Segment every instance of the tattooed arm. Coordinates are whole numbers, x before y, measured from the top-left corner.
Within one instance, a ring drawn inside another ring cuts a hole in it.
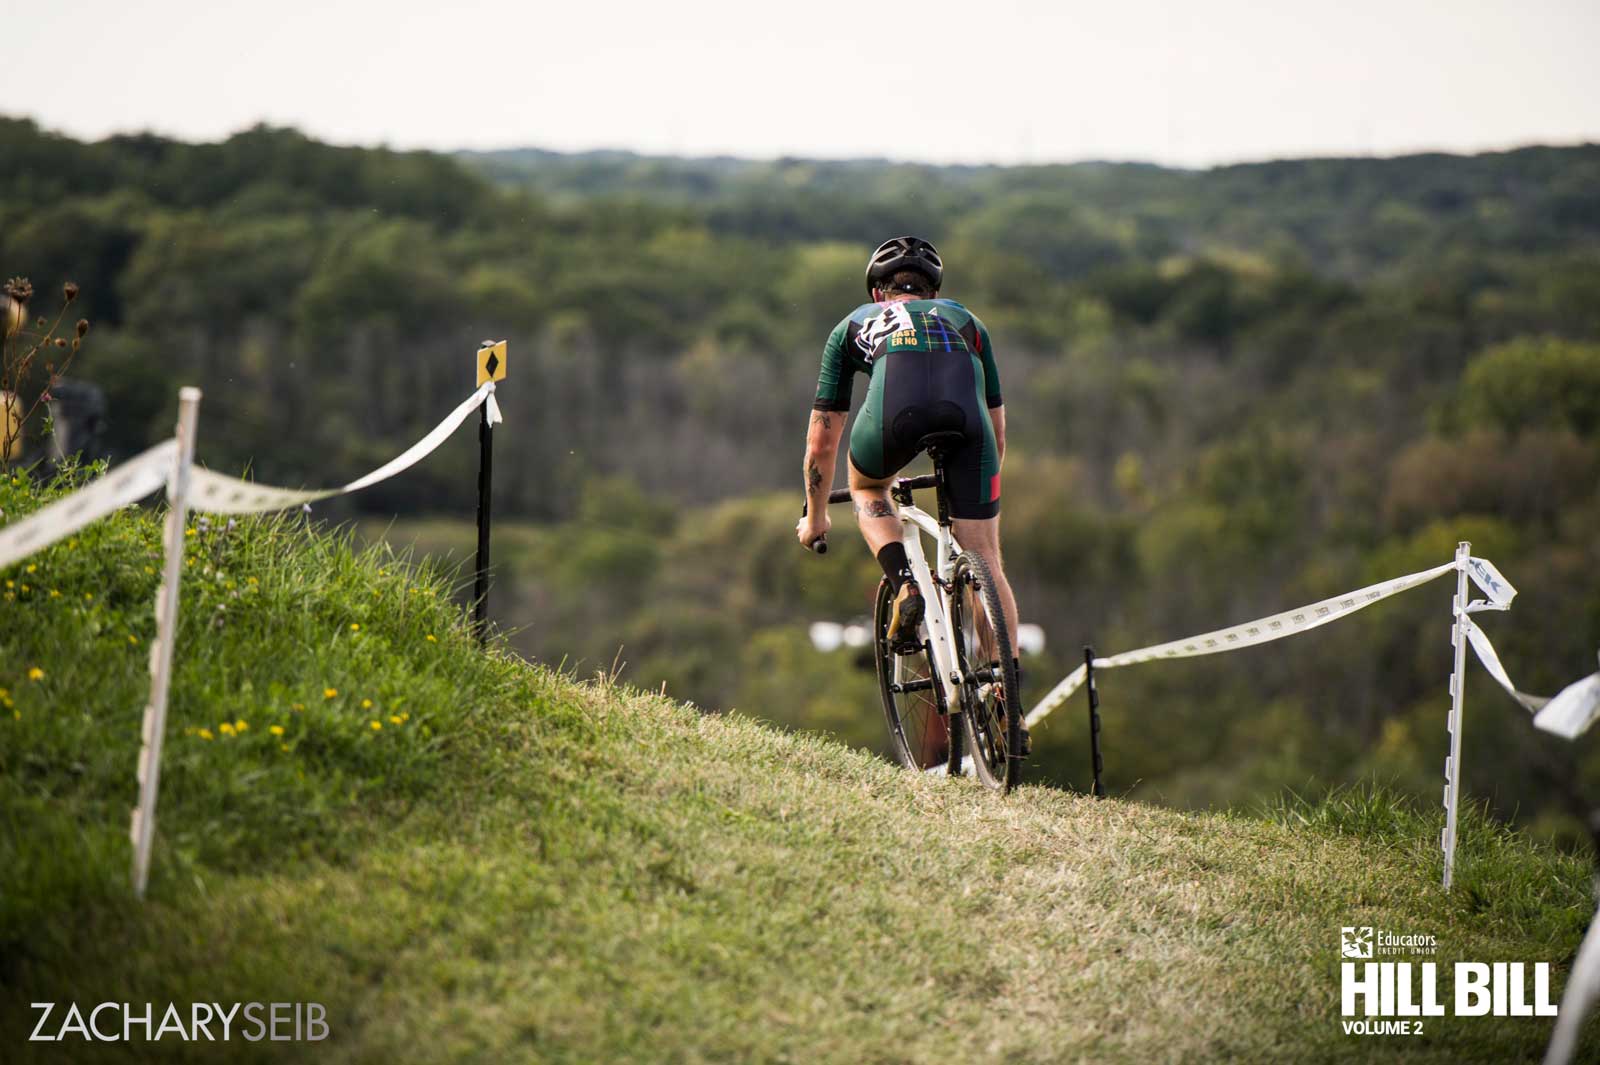
[[[830,523],[827,516],[827,497],[832,486],[839,446],[847,417],[846,412],[824,411],[812,411],[808,432],[803,474],[807,503],[807,515],[798,531],[802,542],[808,545],[819,536],[826,532]]]

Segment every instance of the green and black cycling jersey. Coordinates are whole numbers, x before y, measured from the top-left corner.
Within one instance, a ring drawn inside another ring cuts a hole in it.
[[[989,410],[1003,404],[999,379],[987,330],[978,318],[956,301],[941,298],[861,305],[834,329],[825,347],[814,410],[847,413],[851,404],[854,374],[868,376],[868,392],[851,432],[849,452],[852,464],[869,478],[885,478],[899,471],[917,455],[922,438],[933,432],[961,432],[965,442],[947,453],[945,464],[951,513],[959,518],[989,518],[998,514],[1000,493],[999,459]]]

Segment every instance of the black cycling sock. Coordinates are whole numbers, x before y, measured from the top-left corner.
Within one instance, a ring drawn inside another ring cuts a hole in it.
[[[910,565],[902,542],[894,541],[886,545],[877,552],[877,559],[883,571],[897,593],[912,576]]]

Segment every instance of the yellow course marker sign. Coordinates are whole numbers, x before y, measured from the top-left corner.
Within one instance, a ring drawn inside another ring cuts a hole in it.
[[[497,342],[484,342],[477,354],[477,379],[476,384],[479,388],[486,382],[503,380],[507,375],[506,365],[507,355],[507,342],[503,340]]]

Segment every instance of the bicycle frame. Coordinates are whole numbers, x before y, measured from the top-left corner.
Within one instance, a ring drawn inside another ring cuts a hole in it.
[[[948,599],[955,562],[961,551],[949,527],[940,524],[935,517],[913,505],[903,503],[899,508],[903,543],[914,577],[920,586],[931,593],[924,595],[924,622],[928,632],[933,668],[944,696],[948,727],[953,730],[959,727],[957,720],[961,711],[960,678],[956,665],[956,635],[951,629]],[[922,544],[922,532],[933,538],[935,545],[935,570],[931,571]],[[905,683],[904,659],[895,656],[894,683]]]

